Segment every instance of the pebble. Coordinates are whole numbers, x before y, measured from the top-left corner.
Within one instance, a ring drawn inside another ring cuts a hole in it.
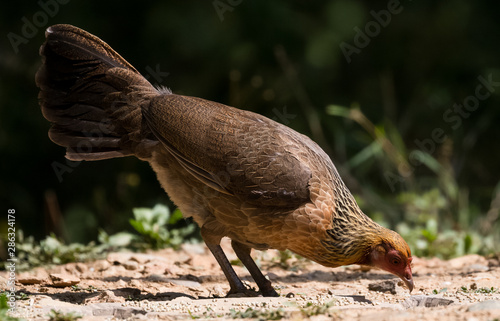
[[[500,300],[487,300],[471,305],[467,310],[467,311],[472,312],[478,311],[493,310],[500,310]]]
[[[405,309],[416,307],[431,307],[444,306],[449,305],[455,301],[448,299],[433,296],[415,295],[416,296],[412,296],[408,299],[401,303]]]
[[[226,296],[226,292],[223,290],[221,286],[217,284],[218,285],[213,286],[210,291],[212,296],[217,297],[224,297]]]
[[[448,266],[454,269],[459,269],[467,267],[469,268],[471,267],[486,266],[487,269],[488,263],[487,259],[482,256],[474,254],[471,255],[468,255],[452,259],[448,261],[447,262]]]
[[[67,274],[59,274],[53,273],[55,274],[50,274],[50,277],[52,281],[52,286],[57,287],[65,287],[75,285],[79,283],[80,279],[77,277]]]
[[[94,262],[92,267],[93,267],[95,271],[100,271],[107,270],[111,265],[111,263],[107,260],[99,260],[95,262]]]
[[[386,292],[388,292],[392,294],[396,294],[397,292],[396,290],[397,282],[390,280],[386,280],[386,281],[375,283],[370,283],[367,288],[371,291]]]
[[[122,265],[126,268],[124,269],[131,270],[137,270],[139,267],[139,263],[135,261],[131,260],[129,260],[122,263]]]
[[[198,288],[202,285],[198,282],[189,280],[173,279],[167,279],[167,281],[173,283],[173,284],[182,286],[196,288]]]
[[[46,279],[33,275],[25,274],[21,274],[17,279],[18,282],[24,285],[28,285],[39,284],[43,283],[45,280]]]
[[[205,254],[206,247],[201,243],[185,243],[181,245],[181,248],[188,253],[192,254],[196,254],[200,255]]]
[[[130,260],[134,253],[124,252],[116,252],[108,254],[107,259],[111,264],[122,264]]]

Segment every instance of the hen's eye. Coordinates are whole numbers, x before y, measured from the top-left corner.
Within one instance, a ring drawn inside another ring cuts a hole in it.
[[[392,264],[395,265],[399,265],[400,261],[398,258],[393,258],[391,261]]]

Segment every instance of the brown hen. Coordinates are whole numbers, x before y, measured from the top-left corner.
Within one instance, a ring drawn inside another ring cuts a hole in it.
[[[202,237],[220,265],[230,284],[230,293],[248,293],[228,261],[219,244],[223,237],[230,237],[235,252],[255,280],[263,296],[276,296],[276,292],[250,257],[251,249],[288,249],[304,257],[329,267],[356,264],[375,266],[399,276],[412,291],[411,251],[400,235],[379,225],[363,214],[338,174],[330,159],[319,146],[307,137],[283,125],[257,114],[198,98],[172,94],[169,90],[155,88],[132,66],[100,39],[78,28],[68,25],[55,25],[46,30],[46,41],[40,51],[44,62],[35,78],[40,90],[39,99],[43,114],[53,125],[48,134],[52,141],[66,148],[66,157],[71,160],[98,160],[133,155],[150,163],[165,191],[186,216],[192,216],[201,229]]]

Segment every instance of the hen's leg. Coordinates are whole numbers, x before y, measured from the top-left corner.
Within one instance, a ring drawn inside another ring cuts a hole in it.
[[[210,250],[216,259],[224,273],[230,285],[230,290],[228,295],[235,294],[243,294],[247,296],[256,296],[255,292],[253,292],[246,288],[235,272],[223,251],[219,244],[212,244],[205,242],[207,246]]]
[[[233,249],[237,256],[240,260],[246,267],[257,284],[263,296],[268,297],[277,297],[279,296],[272,286],[270,281],[264,276],[253,260],[250,255],[251,249],[247,246],[233,240],[231,244]]]

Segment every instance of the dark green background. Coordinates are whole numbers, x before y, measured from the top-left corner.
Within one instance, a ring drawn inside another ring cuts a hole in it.
[[[152,82],[172,89],[174,93],[196,96],[254,111],[272,118],[281,112],[296,116],[281,121],[318,141],[332,157],[351,190],[358,195],[379,195],[378,201],[364,201],[363,209],[369,214],[390,211],[392,216],[383,218],[394,224],[404,217],[403,209],[393,202],[399,192],[410,188],[405,180],[391,188],[383,174],[396,171],[381,160],[373,159],[353,169],[346,165],[348,160],[370,143],[370,137],[359,125],[343,118],[327,115],[324,108],[331,104],[347,106],[357,102],[366,116],[376,125],[391,124],[399,133],[409,151],[420,148],[415,142],[431,138],[433,130],[441,128],[448,138],[445,144],[437,143],[433,156],[451,166],[454,177],[467,199],[469,212],[465,223],[474,226],[491,208],[495,189],[500,180],[500,86],[454,129],[443,117],[445,112],[474,93],[480,76],[500,81],[500,30],[498,1],[401,1],[398,13],[391,16],[391,21],[348,63],[340,48],[342,41],[354,46],[355,26],[364,29],[374,18],[369,11],[387,10],[390,1],[303,1],[265,0],[219,1],[230,6],[221,19],[213,1],[65,1],[40,1],[10,1],[3,3],[0,12],[0,150],[1,156],[0,199],[4,213],[0,218],[3,231],[8,207],[17,210],[17,228],[22,228],[26,234],[41,237],[54,230],[68,241],[87,241],[96,237],[97,227],[103,227],[110,233],[125,229],[132,214],[131,208],[169,202],[148,165],[133,158],[81,163],[58,180],[52,166],[54,162],[65,164],[64,149],[52,143],[46,135],[50,124],[42,117],[38,104],[34,75],[40,64],[38,50],[44,39],[44,28],[55,23],[70,23],[95,34],[107,42],[144,75],[151,69],[170,74]],[[410,187],[416,193],[438,186],[438,178],[424,166],[416,166],[414,174],[417,184]],[[34,17],[43,18],[44,7],[40,3],[59,6],[28,38],[22,35],[27,21],[32,22]],[[313,107],[320,119],[324,140],[315,134],[319,127],[311,128],[307,120],[311,115],[308,105]],[[15,51],[9,40],[15,34],[26,39]],[[288,63],[276,55],[280,47],[285,51]],[[298,81],[286,74],[295,71]],[[50,213],[58,223],[51,222]]]

